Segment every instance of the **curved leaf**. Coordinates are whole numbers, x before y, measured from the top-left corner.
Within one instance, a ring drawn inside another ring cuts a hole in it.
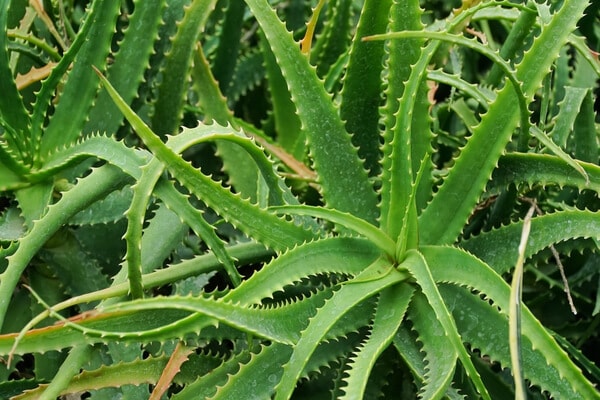
[[[536,217],[531,219],[531,230],[524,257],[529,257],[553,244],[569,239],[581,237],[589,237],[596,238],[600,237],[600,213],[582,210],[573,210],[569,211],[561,211]],[[496,271],[500,275],[509,271],[516,263],[518,254],[516,250],[519,246],[520,234],[523,228],[523,222],[519,221],[478,235],[460,243],[460,247],[474,254]]]
[[[507,187],[511,184],[518,183],[523,183],[531,185],[537,184],[548,185],[555,184],[561,187],[568,186],[576,187],[580,190],[589,189],[600,193],[600,167],[596,165],[577,160],[578,166],[583,170],[585,174],[581,174],[578,169],[574,168],[561,158],[555,156],[543,154],[523,153],[512,153],[503,156],[499,159],[498,166],[493,175],[490,184],[493,188]]]
[[[282,219],[257,207],[235,195],[196,169],[168,148],[132,110],[123,101],[102,75],[102,81],[114,100],[143,141],[166,166],[171,173],[194,194],[226,219],[251,235],[257,235],[267,244],[281,250],[292,247],[297,244],[310,240],[314,237],[312,233],[305,229]]]
[[[281,206],[271,207],[268,209],[278,212],[289,212],[293,214],[308,215],[323,219],[340,225],[343,227],[362,235],[369,240],[387,254],[392,259],[395,255],[395,243],[384,233],[376,227],[361,219],[354,217],[353,215],[326,208],[303,205],[297,206]]]
[[[457,353],[452,346],[448,345],[446,336],[443,328],[437,319],[435,313],[422,293],[419,293],[413,297],[409,311],[408,317],[413,323],[414,329],[418,334],[419,341],[422,343],[422,351],[426,364],[423,385],[419,393],[420,398],[425,399],[438,399],[445,395],[448,388],[453,379],[457,358]]]
[[[249,279],[245,281],[237,288],[229,292],[225,297],[230,301],[246,304],[255,304],[264,298],[271,297],[276,291],[281,290],[284,286],[298,281],[302,278],[322,274],[337,274],[357,276],[379,257],[379,250],[368,241],[363,239],[338,237],[336,238],[327,238],[304,244],[281,255],[266,265]]]
[[[72,189],[64,193],[60,201],[54,205],[50,206],[43,219],[36,221],[27,235],[22,238],[16,252],[8,257],[9,264],[5,271],[0,275],[0,327],[4,321],[11,297],[20,277],[32,258],[49,238],[75,214],[109,193],[125,184],[127,177],[116,167],[108,165],[96,170],[82,180]]]
[[[385,349],[392,341],[403,319],[415,289],[408,285],[401,284],[383,290],[379,296],[371,331],[365,343],[362,343],[356,351],[356,355],[349,362],[350,368],[344,372],[349,376],[344,379],[346,386],[342,388],[345,394],[341,399],[362,398],[372,370],[377,359]]]
[[[299,116],[308,138],[311,153],[314,158],[315,168],[318,172],[326,204],[330,207],[342,211],[348,212],[369,222],[374,223],[377,216],[377,201],[374,190],[367,178],[367,174],[345,129],[329,96],[325,91],[314,70],[300,51],[299,47],[267,2],[263,0],[245,0],[262,28],[286,80]]]
[[[475,368],[457,330],[455,322],[448,310],[443,300],[436,284],[428,263],[429,259],[425,258],[415,250],[411,250],[407,252],[407,258],[401,263],[400,267],[408,270],[415,278],[433,311],[443,328],[444,333],[448,340],[448,344],[453,348],[470,378],[481,396],[486,399],[490,399],[487,389],[483,383],[479,374]]]
[[[532,347],[543,356],[545,362],[538,363],[535,367],[527,365],[527,357],[523,354],[525,378],[546,390],[556,397],[567,398],[598,399],[600,395],[596,389],[573,363],[565,352],[527,308],[523,306],[522,313],[522,336],[530,341]],[[501,317],[498,312],[494,312],[494,319],[503,318],[508,325],[507,317],[509,308],[510,294],[510,286],[486,264],[466,252],[456,248],[427,246],[420,249],[429,263],[432,275],[436,282],[447,282],[474,289],[491,299],[505,317]],[[509,365],[510,361],[507,342],[499,342],[498,326],[494,324],[494,332],[487,336],[484,342],[479,344],[485,354],[488,346],[504,346],[504,353],[509,357],[499,360],[505,365]],[[549,378],[550,374],[563,378]],[[489,316],[493,313],[482,313],[482,319],[484,315]],[[517,246],[513,251],[517,254]],[[534,233],[532,219],[532,234]],[[507,328],[504,333],[508,335]]]
[[[63,146],[73,144],[81,134],[81,130],[87,118],[88,111],[94,100],[98,87],[92,66],[100,68],[105,65],[110,47],[116,19],[119,14],[121,2],[117,0],[103,1],[101,6],[93,7],[96,12],[89,15],[88,19],[94,19],[88,35],[84,36],[81,32],[77,38],[84,41],[75,58],[59,100],[51,117],[48,125],[43,131],[40,150],[42,158],[59,148]]]
[[[491,175],[496,163],[509,140],[519,120],[519,100],[512,87],[506,85],[498,94],[496,101],[482,118],[481,122],[476,128],[456,163],[434,197],[420,217],[420,224],[429,228],[419,232],[422,244],[453,243],[461,232],[480,195]],[[542,31],[517,67],[517,77],[522,83],[522,90],[529,99],[550,70],[551,66],[588,4],[586,0],[576,0],[564,4],[546,25],[542,27]]]
[[[319,342],[321,342],[327,333],[344,314],[364,300],[388,287],[406,279],[406,275],[394,269],[379,279],[360,281],[361,274],[357,278],[357,283],[350,282],[344,285],[337,291],[332,296],[310,321],[308,326],[295,345],[289,361],[284,367],[283,377],[276,388],[275,400],[289,399],[304,368],[310,356],[315,350]],[[368,274],[373,270],[379,270],[382,266],[386,267],[390,264],[383,260],[377,260],[362,274]]]

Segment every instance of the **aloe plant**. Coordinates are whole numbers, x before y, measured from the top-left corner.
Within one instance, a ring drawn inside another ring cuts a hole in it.
[[[599,398],[600,371],[582,347],[597,340],[598,286],[597,240],[600,230],[597,201],[600,184],[594,93],[600,65],[588,46],[598,42],[586,13],[599,11],[584,0],[553,4],[466,1],[451,13],[421,9],[417,0],[320,1],[312,11],[303,1],[269,4],[266,0],[226,1],[91,1],[86,11],[60,2],[45,11],[18,1],[2,1],[0,46],[0,188],[6,201],[1,215],[0,350],[7,363],[0,388],[7,398],[50,398],[82,392],[91,398],[353,398],[504,398],[534,396],[575,399]],[[33,65],[48,74],[40,83],[30,74],[29,88],[16,73]],[[573,296],[578,320],[564,309],[568,296]],[[543,309],[546,304],[562,307],[558,319]]]

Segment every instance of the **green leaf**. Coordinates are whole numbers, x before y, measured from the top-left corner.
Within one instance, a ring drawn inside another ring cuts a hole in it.
[[[324,26],[323,31],[319,34],[315,43],[309,54],[311,63],[316,66],[318,76],[324,76],[331,67],[347,50],[351,32],[351,10],[353,3],[351,0],[331,0],[328,5],[326,15],[327,22]]]
[[[4,191],[11,189],[16,189],[26,185],[28,185],[22,177],[29,172],[29,168],[23,161],[19,159],[18,153],[11,149],[9,145],[3,141],[0,144],[0,190]]]
[[[18,379],[16,380],[6,380],[0,383],[0,396],[3,396],[3,398],[12,398],[12,397],[20,394],[24,391],[35,389],[39,382],[34,379]]]
[[[171,324],[160,325],[153,321],[152,316],[158,313],[181,315],[176,319],[182,319],[182,311],[189,313],[198,313],[215,319],[222,323],[251,334],[283,344],[291,344],[297,341],[306,323],[314,312],[322,303],[324,295],[314,294],[305,300],[273,308],[248,307],[231,303],[225,299],[215,301],[211,298],[187,296],[175,296],[150,298],[121,303],[102,308],[98,316],[93,316],[91,320],[97,319],[97,323],[89,324],[85,318],[73,328],[82,330],[83,334],[97,336],[104,338],[110,337],[123,339],[148,336],[146,340],[165,335],[173,337],[179,325],[175,319]],[[135,327],[123,325],[124,330],[120,332],[118,326],[114,328],[109,321],[114,317],[121,319],[125,316],[137,313],[145,313],[150,322],[148,326],[156,326],[149,329],[141,325]],[[285,315],[295,315],[294,319],[285,318]],[[170,310],[177,310],[172,314]],[[180,331],[180,335],[186,331]]]
[[[548,137],[545,133],[540,131],[538,127],[531,127],[530,133],[536,138],[548,149],[558,157],[573,168],[585,178],[587,184],[589,184],[589,178],[584,168],[580,165],[571,157],[566,153]]]
[[[421,243],[453,243],[461,232],[492,172],[519,120],[519,107],[520,101],[513,88],[507,84],[498,94],[495,102],[483,117],[458,159],[431,202],[420,217],[420,224],[429,228],[420,232]],[[553,16],[550,22],[542,27],[542,31],[517,67],[517,77],[522,83],[522,91],[530,99],[549,71],[551,66],[588,4],[586,0],[576,0],[564,4]]]
[[[522,308],[522,340],[527,338],[535,351],[541,353],[545,362],[538,361],[528,365],[527,355],[523,354],[525,378],[549,392],[555,397],[595,399],[600,397],[596,389],[573,363],[548,332],[526,307]],[[421,247],[422,253],[429,262],[431,273],[436,282],[447,282],[475,289],[492,301],[497,308],[493,313],[488,314],[507,321],[510,297],[510,287],[502,278],[483,262],[462,250],[448,247]],[[508,329],[498,330],[499,323],[489,323],[493,328],[483,341],[477,341],[485,354],[489,354],[487,347],[502,348],[503,353],[508,355],[507,340],[502,340],[508,333]],[[476,320],[474,335],[479,335],[481,324]],[[528,250],[532,245],[532,241],[535,230],[533,221]],[[506,366],[509,362],[510,358],[503,355],[500,359]],[[462,304],[461,302],[455,303],[449,299],[447,304]],[[480,315],[476,312],[465,318],[472,320],[471,315]],[[498,307],[503,316],[496,311]],[[512,250],[517,253],[516,245]],[[486,313],[481,313],[483,319]],[[550,378],[551,374],[556,378]]]
[[[232,122],[233,118],[233,114],[227,106],[227,100],[223,95],[218,86],[218,83],[213,75],[201,46],[199,47],[193,54],[194,60],[191,72],[194,89],[198,98],[198,103],[205,115],[205,119],[213,120],[222,126]]]
[[[571,146],[573,150],[575,157],[580,160],[592,163],[597,163],[599,155],[599,145],[596,139],[597,131],[595,121],[594,99],[591,90],[588,89],[584,98],[578,115],[575,121],[573,129],[574,134]]]
[[[287,83],[278,66],[277,61],[263,33],[260,37],[260,47],[264,55],[264,64],[268,80],[267,81],[273,106],[273,115],[278,143],[281,146],[298,160],[304,160],[306,153],[306,135],[302,130],[302,125],[297,113],[295,104],[292,100]]]
[[[13,207],[11,207],[4,211],[0,216],[0,242],[7,241],[13,241],[18,239],[24,235],[26,230],[25,227],[25,223],[24,219],[20,215],[19,210]]]
[[[268,398],[272,393],[274,387],[282,372],[281,366],[289,357],[291,347],[276,343],[261,347],[258,353],[246,351],[237,354],[191,384],[186,386],[182,391],[174,395],[173,399],[203,398],[233,400],[261,399]],[[260,377],[256,375],[257,370],[261,371]]]
[[[379,140],[380,134],[378,126],[382,84],[381,77],[383,67],[384,43],[366,43],[359,39],[365,36],[382,32],[386,29],[389,17],[389,10],[392,0],[367,0],[363,6],[354,39],[351,44],[349,60],[344,78],[340,101],[340,116],[346,123],[346,129],[353,134],[352,141],[358,148],[358,155],[365,160],[365,167],[369,170],[371,175],[377,175],[380,169],[379,162],[380,157]]]
[[[84,178],[72,189],[64,193],[60,201],[50,207],[43,218],[35,222],[26,236],[22,238],[16,252],[9,257],[9,264],[7,268],[0,276],[0,327],[4,321],[11,296],[23,272],[32,258],[49,238],[74,215],[91,204],[124,184],[127,178],[118,168],[111,166],[104,166]]]
[[[71,218],[69,223],[73,225],[86,225],[105,224],[121,220],[131,201],[132,195],[131,187],[125,187],[122,189],[111,193],[104,198],[96,202],[86,209],[81,211]]]
[[[237,400],[262,400],[271,396],[274,388],[282,373],[282,365],[289,359],[290,351],[290,347],[274,343],[265,348],[258,354],[253,356],[248,362],[240,365],[238,373],[229,376],[226,384],[217,388],[216,394],[209,399]],[[256,373],[256,371],[261,371],[260,377]]]
[[[185,326],[184,322],[189,319],[190,311],[172,309],[159,312],[151,309],[134,313],[107,313],[103,314],[93,311],[83,314],[73,320],[78,323],[77,327],[60,322],[47,327],[30,330],[21,340],[16,348],[12,348],[18,334],[4,334],[0,340],[0,353],[6,355],[12,352],[17,354],[32,353],[42,353],[74,346],[97,343],[116,343],[115,336],[125,337],[131,342],[138,343],[145,339],[141,337],[133,338],[147,330],[145,337],[146,341],[157,340],[163,340],[181,335],[185,329],[176,330],[180,326]],[[108,334],[106,338],[101,337],[101,332]],[[110,335],[111,331],[119,334]]]
[[[344,314],[366,299],[388,287],[406,279],[406,275],[394,269],[379,279],[360,281],[362,275],[358,275],[356,284],[351,282],[344,285],[337,291],[332,296],[310,321],[308,327],[303,331],[299,341],[295,345],[289,361],[284,367],[283,377],[277,386],[275,398],[277,400],[290,398],[297,381],[308,360],[327,333]],[[364,270],[363,274],[369,274],[372,269],[378,270],[383,267],[390,266],[388,262],[380,259]]]
[[[125,144],[107,136],[91,136],[78,143],[68,147],[49,156],[43,168],[30,172],[30,179],[33,181],[42,181],[50,178],[62,171],[86,159],[93,157],[102,159],[119,168],[125,173],[137,179],[141,176],[140,167],[148,162],[148,154],[142,151],[133,150],[125,146]]]
[[[266,265],[249,279],[244,281],[239,287],[229,292],[224,298],[234,302],[243,302],[243,304],[254,304],[265,298],[271,297],[276,291],[281,290],[285,286],[296,282],[303,278],[323,274],[335,274],[357,276],[379,256],[379,252],[375,246],[365,239],[341,237],[333,237],[319,240],[305,244],[281,255]],[[308,259],[312,261],[307,263]]]
[[[109,282],[108,278],[102,272],[100,263],[90,255],[77,239],[78,239],[72,232],[61,233],[62,237],[60,242],[50,248],[44,249],[38,253],[38,257],[46,263],[52,269],[53,273],[58,279],[62,289],[71,296],[75,296],[106,288]]]
[[[262,28],[286,80],[299,116],[308,138],[310,149],[319,178],[327,206],[342,211],[348,212],[369,222],[374,223],[377,217],[377,201],[374,190],[367,178],[367,174],[347,133],[329,96],[325,91],[315,72],[291,35],[265,0],[248,0],[246,1]]]
[[[70,383],[58,394],[65,395],[72,393],[76,393],[110,387],[119,387],[123,385],[151,383],[156,383],[167,363],[169,357],[164,356],[160,357],[152,357],[142,360],[138,359],[130,362],[126,362],[112,365],[106,365],[94,370],[85,370],[80,373],[70,377]],[[28,391],[19,396],[19,400],[32,400],[39,399],[40,393],[45,393],[46,385],[40,385],[34,390]]]
[[[7,33],[8,29],[8,11],[11,0],[2,0],[0,3],[0,9],[4,11],[0,15],[0,93],[3,93],[0,97],[0,126],[5,127],[4,138],[8,140],[10,146],[15,152],[22,145],[28,142],[27,134],[29,131],[29,115],[24,105],[23,100],[18,90],[10,67],[8,46],[9,42]],[[22,150],[21,157],[31,157],[32,148]],[[21,158],[22,161],[27,161],[27,158]]]
[[[409,271],[415,278],[442,327],[449,344],[459,358],[469,377],[473,382],[477,390],[482,397],[488,399],[490,398],[487,389],[483,383],[479,374],[476,370],[457,330],[455,322],[448,310],[446,306],[435,282],[429,267],[430,261],[425,259],[422,255],[415,250],[408,250],[406,260],[399,266]]]
[[[418,338],[422,345],[422,350],[426,364],[423,385],[419,394],[420,398],[425,399],[438,399],[444,396],[454,376],[457,358],[457,353],[453,347],[448,344],[444,329],[438,320],[434,311],[429,304],[426,298],[422,293],[418,293],[413,298],[408,316],[413,323],[414,329],[418,334]]]
[[[523,50],[523,46],[527,39],[527,37],[535,26],[537,16],[533,9],[523,8],[519,14],[517,19],[508,33],[508,35],[501,48],[499,54],[504,59],[510,60],[516,58],[518,52]],[[494,65],[490,71],[486,81],[491,85],[497,86],[500,83],[503,73],[501,69],[498,65]]]
[[[143,141],[166,166],[171,173],[194,194],[225,218],[251,235],[257,235],[267,244],[277,249],[282,250],[311,239],[314,235],[303,228],[281,219],[257,207],[235,195],[196,169],[168,148],[128,106],[114,90],[106,79],[101,76],[102,81],[114,100]]]
[[[575,161],[579,168],[574,168],[563,159],[556,156],[528,153],[512,153],[501,157],[498,163],[498,167],[494,172],[490,186],[494,188],[502,188],[518,182],[530,185],[538,184],[547,185],[554,185],[574,187],[580,190],[589,189],[600,193],[600,169],[597,165],[580,161]],[[584,174],[579,171],[583,168]]]
[[[588,91],[588,88],[581,88],[568,86],[564,88],[565,92],[564,98],[562,100],[559,104],[559,111],[554,120],[554,126],[551,133],[549,134],[553,139],[561,148],[566,149],[567,145],[567,140],[571,132],[583,101]]]
[[[583,210],[571,210],[567,211],[557,211],[553,213],[535,217],[531,221],[531,231],[524,257],[529,257],[550,246],[561,241],[581,237],[589,237],[596,238],[600,236],[600,213]],[[501,275],[507,272],[515,265],[517,258],[517,249],[519,245],[520,235],[523,228],[523,222],[519,221],[479,235],[459,243],[461,247],[478,257]]]
[[[510,367],[510,357],[508,349],[508,321],[506,316],[501,314],[485,300],[483,300],[463,287],[443,285],[440,289],[448,303],[456,321],[459,330],[465,339],[474,347],[480,350],[493,360],[497,361],[504,367]],[[572,383],[555,368],[547,365],[547,358],[528,336],[524,331],[521,340],[521,349],[523,357],[523,371],[530,384],[538,386],[555,398],[562,397],[571,399],[599,399],[597,392],[587,390],[583,392],[578,392],[571,387]],[[477,314],[477,318],[472,317]]]
[[[411,202],[411,187],[418,168],[414,169],[429,149],[428,107],[422,108],[427,102],[427,89],[423,80],[430,60],[437,47],[437,43],[431,43],[426,49],[421,49],[423,40],[417,39],[411,40],[396,40],[389,44],[388,68],[387,73],[386,103],[383,109],[384,137],[382,166],[381,211],[381,225],[383,230],[394,239],[401,235],[403,227],[416,236],[416,204]],[[417,1],[394,2],[390,29],[398,30],[422,28],[421,17],[422,12]],[[398,238],[402,247],[406,248],[408,236]]]
[[[237,56],[240,48],[244,18],[246,7],[243,1],[228,0],[223,10],[224,15],[222,25],[217,39],[219,43],[214,55],[212,71],[222,93],[228,94],[228,90],[231,84],[236,65],[232,60],[237,60]]]
[[[62,90],[60,98],[51,117],[47,127],[43,130],[40,152],[43,159],[49,154],[64,146],[72,144],[81,136],[81,130],[88,116],[88,112],[95,98],[98,86],[92,66],[102,68],[106,63],[116,20],[119,14],[121,2],[117,0],[106,0],[99,6],[93,7],[86,21],[92,25],[89,32],[80,32],[78,38],[84,42],[75,57],[66,82]],[[35,124],[40,123],[42,116],[38,114]],[[34,133],[37,134],[38,125],[33,125]]]
[[[179,23],[177,32],[172,41],[171,51],[167,55],[162,71],[162,79],[158,88],[158,96],[154,105],[154,113],[152,117],[152,128],[160,135],[175,134],[179,126],[183,108],[183,104],[187,90],[193,51],[197,44],[198,36],[203,29],[209,14],[215,8],[216,0],[194,1],[186,8],[183,20]]]
[[[138,88],[144,77],[144,71],[149,67],[148,60],[158,35],[158,31],[166,2],[165,0],[135,0],[134,5],[134,12],[128,18],[128,26],[123,34],[123,38],[119,43],[119,48],[114,57],[114,61],[107,67],[107,78],[119,92],[127,103],[131,102],[137,94]],[[88,115],[88,120],[83,130],[84,134],[100,132],[110,135],[114,134],[122,122],[123,116],[106,92],[101,91]]]
[[[93,349],[91,346],[83,345],[72,348],[69,355],[61,365],[60,369],[45,388],[38,398],[41,400],[54,400],[68,387],[74,375],[80,371],[81,360],[85,360],[91,356]]]
[[[391,343],[403,319],[414,292],[414,287],[400,284],[383,290],[379,296],[370,334],[365,342],[361,344],[349,362],[350,368],[344,372],[349,376],[344,379],[346,386],[342,388],[345,394],[342,398],[355,398],[363,394],[376,361],[381,354]]]
[[[341,225],[341,226],[364,236],[388,255],[392,260],[395,255],[395,243],[383,232],[376,227],[361,219],[357,218],[350,214],[340,212],[331,209],[302,205],[297,206],[285,206],[271,207],[268,209],[278,212],[288,212],[293,214],[308,215],[323,219]]]

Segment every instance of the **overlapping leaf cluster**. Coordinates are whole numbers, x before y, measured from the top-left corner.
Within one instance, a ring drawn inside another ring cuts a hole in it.
[[[577,399],[599,398],[600,372],[589,350],[596,345],[600,306],[598,256],[600,175],[595,97],[600,68],[597,58],[599,5],[585,0],[558,2],[464,1],[460,8],[444,10],[434,1],[350,0],[268,2],[264,0],[155,0],[30,3],[20,0],[0,0],[0,188],[2,195],[0,222],[0,351],[8,367],[0,372],[2,398],[49,398],[78,393],[90,398],[276,398],[507,398],[529,396]],[[526,258],[522,288],[507,283],[520,256]],[[537,216],[525,216],[534,203]]]

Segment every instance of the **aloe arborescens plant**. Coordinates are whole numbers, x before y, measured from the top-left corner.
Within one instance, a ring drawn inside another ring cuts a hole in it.
[[[97,399],[119,390],[132,398],[154,398],[297,398],[308,397],[377,398],[393,393],[424,398],[461,397],[504,398],[542,392],[557,398],[597,398],[598,369],[560,335],[552,332],[521,301],[521,286],[507,284],[503,276],[527,257],[537,277],[560,284],[549,269],[534,270],[549,259],[542,251],[548,247],[566,257],[576,248],[593,258],[600,220],[592,205],[600,184],[592,92],[600,67],[583,38],[573,34],[590,2],[575,0],[559,5],[502,2],[469,2],[428,27],[418,1],[365,0],[354,27],[353,1],[330,0],[321,26],[316,11],[300,45],[266,0],[246,0],[246,7],[234,1],[137,1],[111,65],[106,64],[120,3],[93,1],[77,33],[36,93],[19,92],[10,65],[25,63],[25,54],[6,35],[0,42],[2,97],[1,188],[11,194],[2,221],[5,264],[0,279],[0,350],[12,367],[26,354],[35,354],[34,379],[8,380],[5,387],[20,398],[54,398],[61,394],[88,391]],[[104,257],[96,230],[124,238],[123,260],[115,271],[115,257]],[[485,45],[468,25],[514,27],[504,39],[487,38],[502,46],[498,52]],[[477,85],[459,75],[469,56],[489,60],[489,70]],[[264,80],[273,107],[264,115],[244,102]],[[302,1],[281,8],[291,29]],[[10,315],[25,304],[35,309],[11,323]],[[258,45],[240,48],[241,35],[254,35]],[[525,215],[532,197],[545,215]],[[179,130],[179,124],[191,116],[205,121]],[[199,47],[197,39],[203,30],[216,38]],[[446,98],[436,93],[436,84],[453,88]],[[136,136],[118,127],[123,114]],[[308,46],[314,28],[321,30],[312,48]],[[256,21],[261,32],[243,30]],[[0,23],[9,27],[9,14],[3,13]],[[82,96],[73,92],[84,81]],[[251,123],[266,117],[260,128]],[[36,99],[29,108],[26,94]]]

